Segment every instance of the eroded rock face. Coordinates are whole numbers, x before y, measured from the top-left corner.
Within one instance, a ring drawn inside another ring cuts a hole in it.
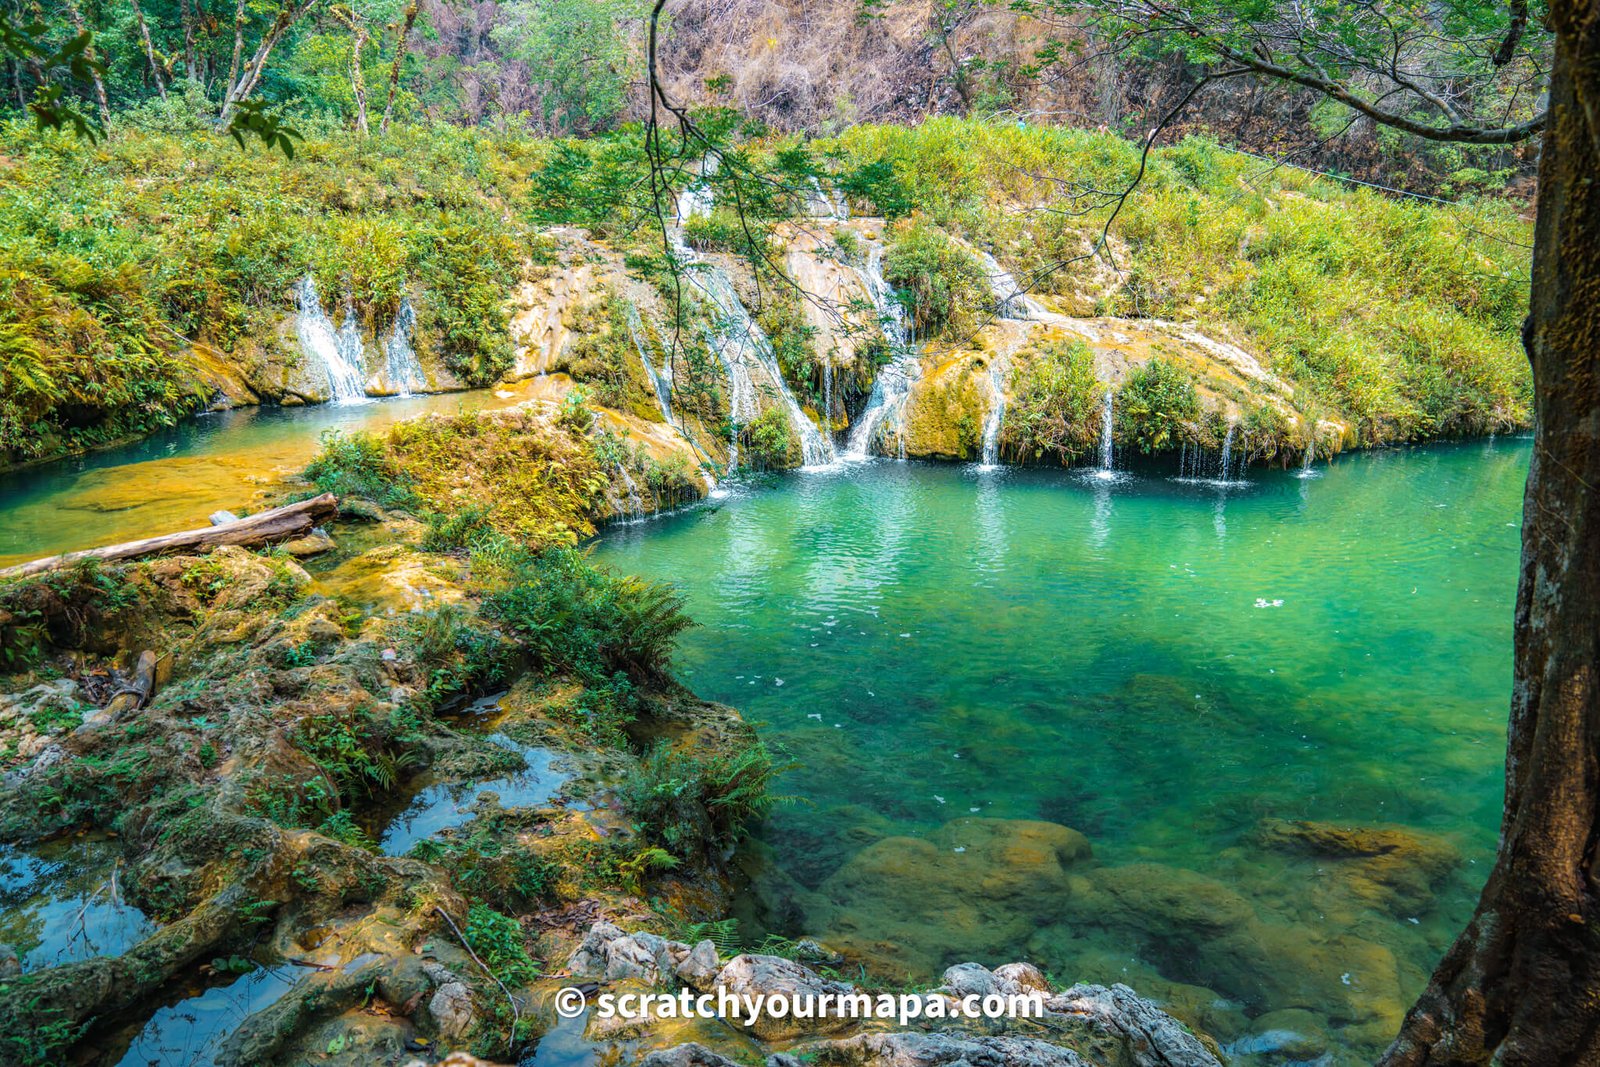
[[[848,984],[823,978],[802,964],[776,956],[742,954],[729,961],[716,976],[715,986],[739,996],[781,997],[792,1003],[802,998],[815,1000],[825,994],[841,995],[854,991]],[[804,1034],[833,1032],[854,1025],[853,1020],[844,1016],[841,1009],[831,1007],[828,1014],[809,1019],[779,1018],[764,1012],[749,1023],[749,1030],[762,1040],[787,1040]]]
[[[1134,1067],[1215,1067],[1219,1061],[1213,1050],[1175,1019],[1125,985],[1104,986],[1080,984],[1046,1000],[1047,1010],[1081,1020],[1097,1037],[1111,1041]]]
[[[694,951],[710,946],[710,942],[704,942],[693,951],[688,945],[645,932],[628,934],[609,922],[602,921],[594,924],[567,962],[568,972],[577,977],[603,978],[609,981],[634,979],[647,984],[654,984],[675,973],[680,964],[689,961]],[[713,972],[717,961],[713,947],[710,955]],[[702,950],[697,966],[704,963],[705,956]]]
[[[1034,929],[1057,918],[1071,890],[1068,872],[1091,857],[1089,842],[1081,833],[1057,824],[1037,821],[964,818],[951,821],[924,838],[890,837],[862,849],[819,887],[805,909],[809,921],[839,947],[916,972],[928,973],[955,957],[991,958],[1012,946],[1025,943]],[[871,938],[855,935],[855,930],[871,930]]]

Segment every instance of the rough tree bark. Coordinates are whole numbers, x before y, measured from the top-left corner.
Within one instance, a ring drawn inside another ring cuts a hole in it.
[[[1515,620],[1515,662],[1500,850],[1473,919],[1443,959],[1382,1062],[1387,1067],[1491,1063],[1548,1067],[1600,1064],[1600,671],[1600,181],[1600,0],[1551,0],[1548,13],[1557,37],[1540,171],[1531,307],[1524,332],[1535,388],[1535,443],[1524,503],[1523,558]]]
[[[390,71],[386,102],[380,126],[380,135],[386,135],[389,129],[403,63],[408,51],[409,37],[419,12],[417,0],[410,0],[405,9],[396,44],[396,51]]]
[[[96,70],[92,72],[92,81],[102,128],[109,129],[111,121],[108,99],[104,81],[99,72]],[[67,7],[69,17],[74,27],[80,34],[85,32],[85,22],[80,9],[75,2],[68,2]],[[90,58],[94,59],[93,50],[84,53]]]
[[[238,83],[243,46],[244,30],[248,20],[245,0],[237,0],[234,21],[234,39],[228,79],[224,90],[230,94]]]
[[[167,102],[167,90],[160,64],[153,46],[148,27],[138,0],[130,0],[146,56],[150,67],[153,80],[162,102]]]
[[[276,18],[263,35],[254,54],[237,75],[230,79],[230,85],[224,100],[218,121],[218,128],[226,128],[236,107],[253,93],[259,83],[271,54],[276,45],[283,37],[315,4],[317,0],[284,0]],[[240,47],[242,40],[242,24],[236,23],[235,50]],[[239,10],[243,12],[244,6],[241,0]]]

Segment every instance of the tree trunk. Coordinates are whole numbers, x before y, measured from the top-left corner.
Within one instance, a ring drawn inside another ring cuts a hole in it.
[[[222,115],[222,120],[225,125],[234,102],[233,97],[234,88],[238,84],[243,45],[244,28],[247,20],[246,7],[246,0],[237,0],[234,23],[234,42],[228,79],[224,88],[225,96]]]
[[[353,41],[351,72],[352,88],[356,112],[356,121],[358,132],[364,137],[369,134],[366,91],[365,89],[361,55],[369,35],[365,22],[359,21],[353,14],[352,19]]]
[[[191,7],[190,0],[180,0],[180,15],[183,26],[184,40],[184,61],[186,78],[192,82],[199,82],[196,71],[195,48],[195,12]]]
[[[102,129],[109,129],[111,120],[108,98],[103,79],[98,70],[93,70],[92,75],[92,83],[94,88]],[[85,23],[81,11],[75,2],[69,2],[66,9],[75,28],[80,34],[86,31]],[[87,58],[94,59],[92,46],[84,52]]]
[[[218,128],[226,129],[235,107],[250,96],[258,85],[274,47],[287,32],[314,4],[317,0],[285,0],[270,28],[264,34],[255,53],[240,73],[231,79],[218,121]],[[236,32],[236,50],[243,38]],[[244,8],[241,0],[240,11]]]
[[[294,539],[306,535],[317,525],[332,518],[337,510],[337,498],[330,492],[310,499],[272,509],[241,519],[191,530],[44,558],[0,570],[0,579],[24,577],[66,567],[86,559],[111,562],[167,553],[194,551],[224,545],[256,546]]]
[[[167,92],[165,83],[142,10],[137,0],[130,0],[144,49],[159,96],[164,103],[167,99]]]
[[[1523,329],[1535,390],[1535,441],[1524,505],[1522,567],[1515,619],[1515,663],[1500,849],[1473,919],[1443,959],[1382,1062],[1387,1066],[1496,1063],[1546,1067],[1600,1064],[1600,674],[1600,181],[1600,7],[1600,0],[1552,0],[1549,17],[1557,36],[1540,170],[1530,315]]]
[[[396,46],[395,56],[391,66],[386,104],[380,126],[380,135],[388,133],[403,63],[408,51],[409,37],[418,14],[418,0],[410,0],[406,7]]]

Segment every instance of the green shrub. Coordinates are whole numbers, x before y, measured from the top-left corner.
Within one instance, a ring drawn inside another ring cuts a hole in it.
[[[929,336],[962,334],[976,326],[991,295],[987,273],[976,257],[934,226],[918,221],[897,233],[884,258],[884,278],[900,291],[918,333]]]
[[[692,623],[683,612],[683,599],[671,586],[613,572],[592,563],[584,552],[558,547],[538,554],[516,552],[504,564],[504,574],[484,599],[483,613],[507,624],[526,645],[538,664],[546,670],[573,673],[584,679],[608,682],[618,673],[643,682],[664,676],[677,636]]]
[[[745,456],[751,465],[757,469],[773,470],[796,466],[801,462],[802,454],[801,444],[785,412],[774,405],[765,410],[740,431],[740,437],[745,447]]]
[[[636,822],[644,839],[684,859],[720,850],[736,842],[746,831],[749,823],[766,816],[774,801],[769,787],[780,770],[759,742],[733,755],[701,755],[679,749],[664,742],[656,745],[641,759],[639,768],[619,790],[625,807]]]
[[[1198,418],[1201,410],[1198,396],[1191,378],[1181,367],[1160,359],[1153,359],[1132,372],[1117,391],[1115,399],[1115,438],[1121,445],[1134,447],[1144,453],[1163,451],[1177,446],[1191,434],[1190,428]]]
[[[1013,457],[1028,463],[1049,456],[1066,465],[1094,449],[1099,437],[1103,390],[1095,375],[1093,353],[1083,341],[1047,343],[1014,363],[1011,379],[1011,396],[1003,426],[1002,448]]]
[[[386,507],[415,508],[419,501],[413,489],[414,479],[391,458],[382,440],[364,430],[347,434],[337,430],[328,430],[322,436],[322,450],[304,470],[301,475],[320,491],[369,499]]]
[[[495,977],[511,988],[526,986],[538,977],[538,967],[528,952],[521,926],[515,919],[483,904],[473,904],[470,910],[463,933],[467,942]]]

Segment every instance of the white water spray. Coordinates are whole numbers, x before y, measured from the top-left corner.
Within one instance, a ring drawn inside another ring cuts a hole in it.
[[[999,466],[999,441],[1004,418],[1006,403],[997,368],[991,365],[989,377],[992,397],[992,402],[984,423],[980,458],[981,468],[990,469]]]
[[[990,253],[980,251],[979,255],[988,274],[989,285],[995,298],[997,310],[1001,317],[1011,319],[1035,319],[1047,314],[1047,309],[1038,301],[1025,292],[1015,277],[1001,266]]]
[[[396,315],[391,335],[384,343],[388,384],[397,396],[407,397],[427,389],[427,378],[418,360],[412,345],[416,322],[415,312],[407,297],[403,296]]]
[[[1226,483],[1229,479],[1233,441],[1236,431],[1236,422],[1229,421],[1222,449],[1219,473],[1219,480]]]
[[[855,270],[873,304],[891,354],[890,361],[879,372],[866,406],[850,428],[844,454],[847,458],[863,459],[868,456],[880,426],[887,415],[893,413],[903,421],[904,408],[912,385],[920,371],[917,349],[903,308],[882,273],[883,246],[874,242],[869,249],[865,267]],[[904,433],[900,437],[900,457],[904,458]]]
[[[347,310],[343,327],[337,331],[322,306],[312,277],[309,273],[294,286],[297,303],[296,331],[303,353],[321,365],[324,369],[332,402],[342,404],[363,403],[366,399],[361,340],[353,312]]]
[[[1103,396],[1101,433],[1100,433],[1098,477],[1109,478],[1114,476],[1114,440],[1113,436],[1114,418],[1114,394],[1112,389],[1107,388]]]

